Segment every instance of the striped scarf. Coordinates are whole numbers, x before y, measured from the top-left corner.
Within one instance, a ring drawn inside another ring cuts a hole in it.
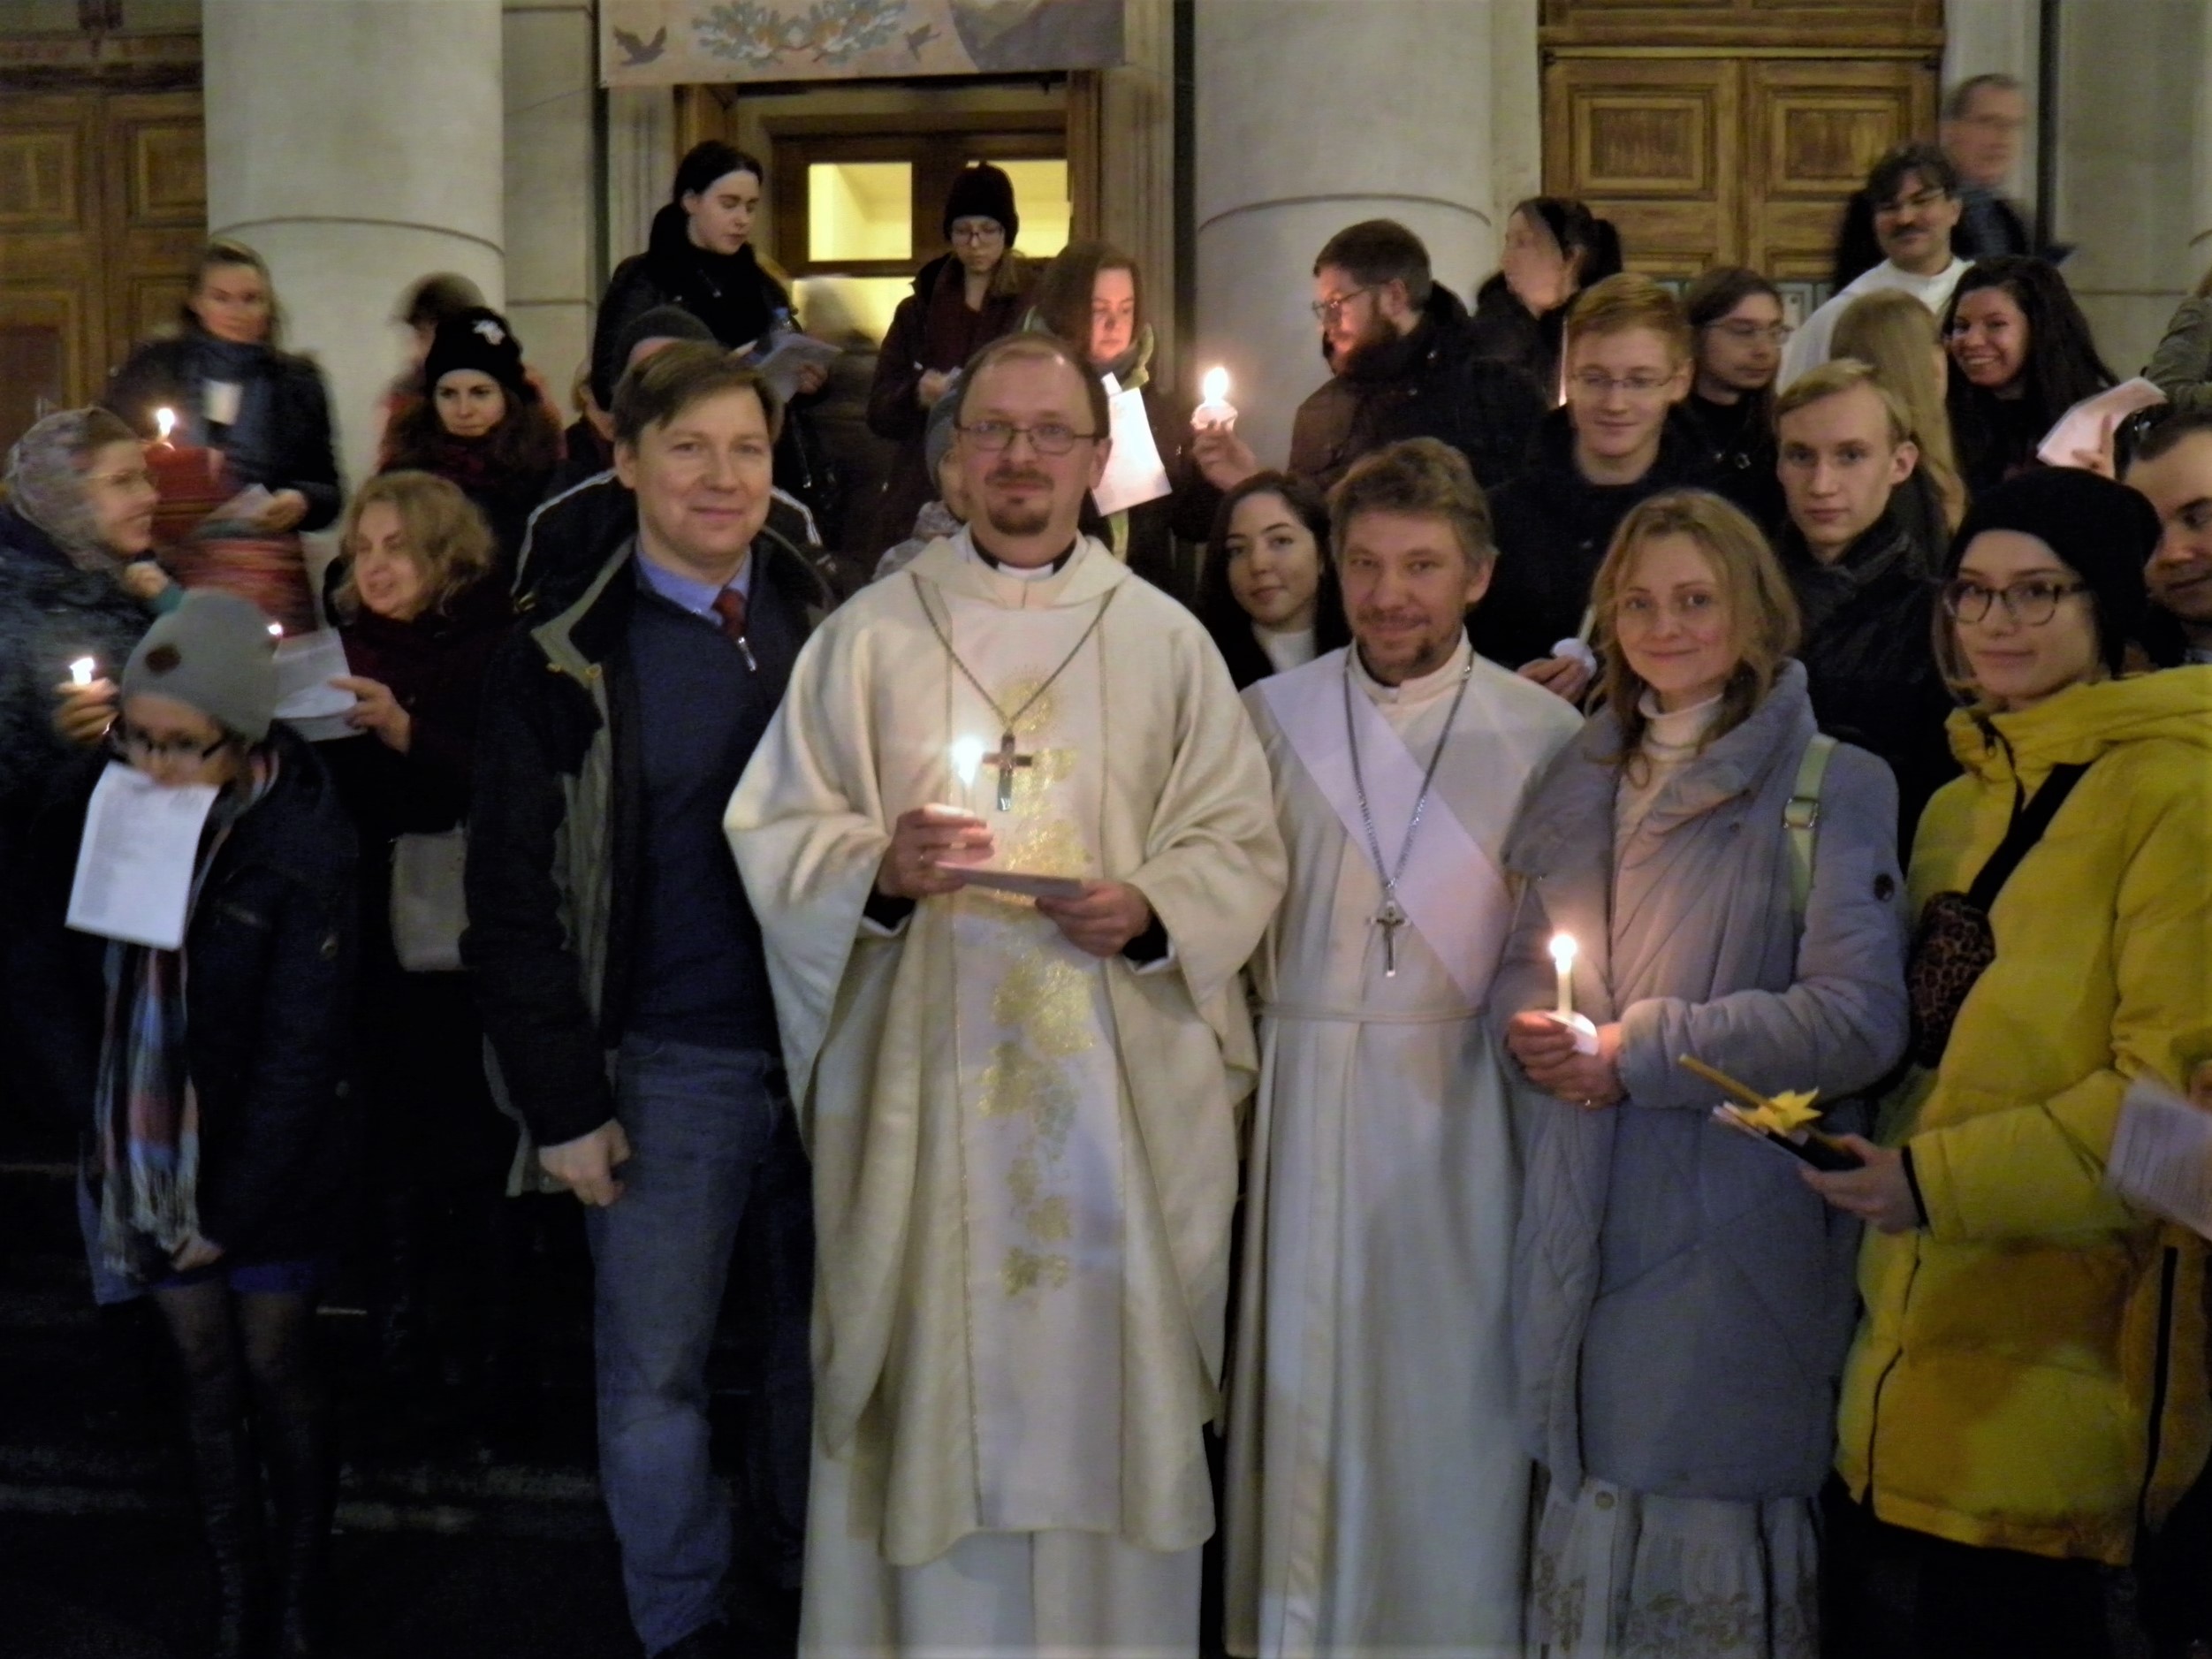
[[[99,1185],[100,1244],[104,1265],[121,1276],[143,1282],[167,1277],[172,1270],[169,1259],[198,1232],[200,1111],[187,1062],[186,1018],[188,971],[186,953],[111,941],[105,955],[106,1014],[95,1095]],[[238,818],[265,795],[277,776],[277,757],[259,751],[249,757],[247,775],[217,801],[201,841],[187,909],[187,926],[215,857]]]

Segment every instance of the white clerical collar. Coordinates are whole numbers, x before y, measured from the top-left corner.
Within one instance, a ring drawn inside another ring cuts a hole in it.
[[[1276,673],[1287,672],[1312,661],[1318,654],[1316,628],[1311,625],[1302,629],[1273,630],[1255,621],[1251,623],[1251,633]]]
[[[1079,535],[1062,554],[1041,566],[1022,567],[1002,560],[983,550],[974,540],[971,529],[962,544],[970,558],[995,575],[1023,582],[1040,582],[1049,580],[1063,573],[1080,549],[1083,541]]]
[[[1374,678],[1366,668],[1357,643],[1349,648],[1356,681],[1372,701],[1380,705],[1418,706],[1456,690],[1461,678],[1466,669],[1471,649],[1463,631],[1455,651],[1444,664],[1427,674],[1410,679],[1395,686],[1387,685]]]

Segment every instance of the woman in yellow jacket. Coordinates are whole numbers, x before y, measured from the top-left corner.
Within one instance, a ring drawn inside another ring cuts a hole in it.
[[[2212,667],[2119,678],[2125,648],[2146,608],[2141,570],[2160,534],[2155,514],[2135,492],[2079,470],[2026,474],[1977,501],[1954,542],[1937,633],[1947,669],[1973,701],[1948,727],[1965,774],[1938,793],[1922,818],[1909,878],[1915,910],[1915,1066],[1885,1106],[1881,1147],[1860,1141],[1861,1170],[1807,1177],[1831,1201],[1870,1223],[1859,1274],[1866,1312],[1844,1373],[1828,1566],[1833,1651],[1893,1659],[2108,1655],[2126,1620],[2125,1572],[2141,1530],[2155,1527],[2206,1462],[2208,1422],[2202,1241],[2132,1210],[2106,1187],[2103,1172],[2124,1092],[2138,1077],[2184,1084],[2212,1044]],[[2071,791],[1988,906],[1995,953],[1978,977],[1953,971],[1948,999],[1925,977],[1967,890],[2041,794],[2072,778]]]

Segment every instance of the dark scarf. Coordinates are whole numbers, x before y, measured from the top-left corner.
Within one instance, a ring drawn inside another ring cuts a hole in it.
[[[760,339],[771,330],[782,297],[780,289],[761,270],[752,244],[745,243],[733,255],[718,255],[696,246],[689,238],[687,217],[680,204],[671,203],[656,214],[649,246],[649,262],[658,286],[678,304],[704,323],[725,347],[737,347]]]
[[[270,477],[275,473],[273,397],[276,361],[266,344],[229,342],[200,332],[194,336],[191,366],[197,383],[211,380],[236,384],[241,388],[236,418],[229,426],[214,426],[206,417],[204,385],[194,384],[186,411],[189,442],[221,451],[242,477]]]

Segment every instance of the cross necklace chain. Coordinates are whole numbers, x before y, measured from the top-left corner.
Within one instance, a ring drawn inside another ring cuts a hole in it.
[[[996,803],[998,811],[1011,811],[1015,771],[1035,766],[1036,755],[1018,753],[1015,727],[1072,664],[1098,629],[1120,586],[1107,590],[1088,626],[1060,664],[1012,713],[1003,711],[954,647],[946,626],[940,623],[929,604],[919,575],[912,575],[917,601],[950,661],[1001,723],[1002,735],[998,749],[983,756],[998,772]]]
[[[1397,971],[1396,932],[1411,920],[1397,897],[1397,885],[1402,877],[1444,749],[1456,725],[1476,661],[1471,651],[1446,719],[1434,743],[1394,866],[1385,865],[1364,780],[1354,716],[1352,651],[1347,651],[1342,682],[1346,732],[1354,783],[1372,861],[1382,889],[1382,903],[1372,922],[1382,930],[1386,978],[1394,978]]]

